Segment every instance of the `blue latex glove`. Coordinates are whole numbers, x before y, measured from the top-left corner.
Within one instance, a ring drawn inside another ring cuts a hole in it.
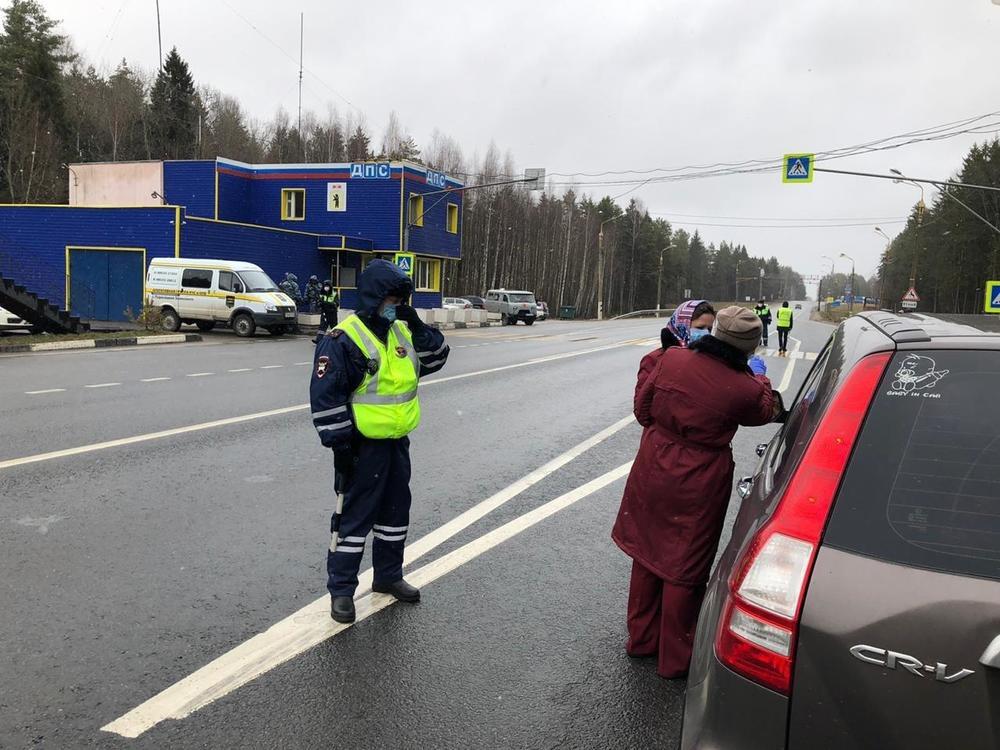
[[[767,367],[765,361],[760,356],[754,355],[748,361],[748,366],[755,375],[766,375],[767,371]]]

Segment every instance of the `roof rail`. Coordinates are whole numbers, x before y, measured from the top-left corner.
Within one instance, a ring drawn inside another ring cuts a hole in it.
[[[921,327],[912,321],[895,314],[881,311],[862,312],[859,316],[871,323],[883,333],[897,343],[902,343],[932,341],[930,335]]]

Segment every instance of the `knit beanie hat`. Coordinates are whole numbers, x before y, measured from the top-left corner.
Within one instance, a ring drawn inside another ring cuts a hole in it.
[[[762,324],[758,316],[749,309],[737,306],[731,306],[720,310],[717,314],[712,333],[714,337],[744,352],[748,357],[754,353],[760,343]]]

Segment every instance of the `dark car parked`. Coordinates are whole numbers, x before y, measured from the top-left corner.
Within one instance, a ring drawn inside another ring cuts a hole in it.
[[[486,308],[484,297],[468,295],[463,295],[463,298],[469,301],[472,305],[474,309],[480,309],[485,310]]]
[[[1000,319],[984,316],[903,316],[870,311],[843,322],[819,356],[776,438],[757,449],[762,458],[756,474],[739,482],[743,500],[730,541],[711,580],[699,622],[687,692],[682,748],[836,748],[959,748],[973,750],[1000,747],[1000,403]]]

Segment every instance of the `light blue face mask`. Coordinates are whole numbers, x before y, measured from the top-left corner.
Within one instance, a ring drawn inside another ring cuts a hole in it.
[[[382,310],[380,314],[383,318],[390,322],[395,322],[397,318],[396,314],[397,310],[397,305],[393,304],[386,304]]]
[[[709,329],[692,328],[689,333],[689,344],[694,342],[702,338],[710,333]]]

